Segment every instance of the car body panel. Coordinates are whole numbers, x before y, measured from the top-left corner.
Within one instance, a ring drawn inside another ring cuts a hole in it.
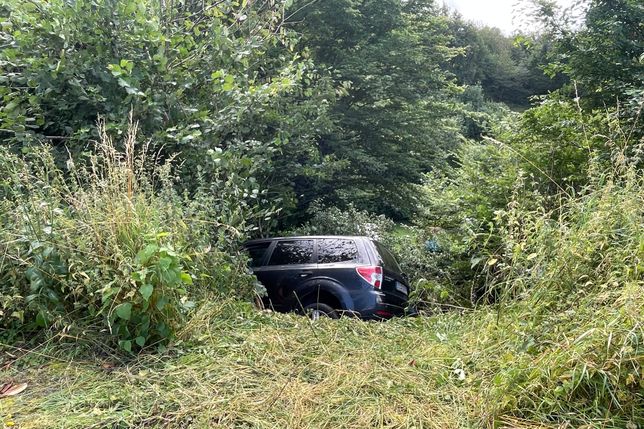
[[[262,265],[251,267],[252,271],[266,288],[268,296],[263,299],[267,307],[280,311],[296,311],[308,303],[330,301],[340,311],[367,319],[374,318],[386,318],[390,315],[402,315],[407,305],[407,295],[398,289],[409,289],[408,281],[395,262],[385,263],[393,257],[382,245],[366,237],[354,236],[295,236],[253,240],[245,243],[244,248],[260,248],[270,243],[262,258],[254,258],[255,263]],[[375,288],[360,276],[356,269],[362,266],[377,266],[383,267],[383,281],[380,289]],[[294,252],[297,263],[278,265],[269,265],[273,262],[279,261],[283,250]],[[296,247],[308,247],[308,240],[313,240],[314,244],[310,259],[302,263],[308,254],[301,258],[302,251]],[[334,261],[327,263],[317,263],[325,258],[330,259],[337,257],[351,260]],[[281,248],[273,259],[278,244]],[[343,245],[347,250],[343,253]],[[338,251],[338,254],[328,253]]]

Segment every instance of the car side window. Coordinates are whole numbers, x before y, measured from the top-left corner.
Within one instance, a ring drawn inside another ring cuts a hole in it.
[[[280,265],[303,264],[312,263],[314,240],[284,240],[277,243],[269,261],[269,265]]]
[[[246,249],[251,259],[249,262],[250,267],[260,267],[264,259],[267,250],[271,243],[269,242],[261,242],[263,243],[258,243],[246,246]]]
[[[354,262],[359,260],[359,255],[357,246],[354,240],[334,238],[332,239],[320,239],[318,242],[318,263],[322,264],[327,263],[331,263]]]

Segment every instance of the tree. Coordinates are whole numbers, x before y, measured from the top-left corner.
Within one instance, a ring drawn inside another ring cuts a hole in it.
[[[576,83],[583,107],[589,109],[615,106],[618,101],[633,115],[639,109],[644,98],[644,30],[642,24],[644,20],[644,10],[639,0],[592,0],[580,3],[585,7],[583,25],[579,28],[569,14],[559,14],[549,1],[534,0],[536,18],[544,24],[546,35],[554,41],[555,47],[552,53],[550,69],[552,73],[563,72]]]
[[[336,128],[319,136],[318,145],[321,157],[334,162],[337,167],[330,178],[319,183],[315,192],[329,203],[340,206],[354,203],[358,208],[389,215],[399,219],[408,218],[415,209],[410,184],[419,183],[424,172],[428,171],[441,162],[443,151],[453,146],[457,140],[456,126],[449,118],[451,103],[451,79],[441,66],[454,53],[447,46],[448,39],[446,19],[440,15],[433,1],[424,0],[403,2],[399,0],[330,0],[310,3],[302,0],[294,3],[292,21],[295,29],[302,33],[302,44],[310,48],[316,63],[328,67],[344,94],[331,106],[331,114],[335,121]]]
[[[100,115],[109,125],[108,133],[123,134],[130,112],[139,124],[141,139],[149,139],[162,158],[179,154],[184,164],[183,173],[189,192],[195,189],[199,168],[203,179],[234,180],[242,171],[253,171],[248,193],[238,197],[274,202],[286,207],[294,200],[294,182],[309,175],[319,156],[314,149],[316,130],[324,130],[327,106],[334,95],[328,80],[322,79],[307,54],[295,49],[296,37],[283,26],[283,6],[280,2],[191,1],[160,7],[158,2],[150,0],[121,0],[105,2],[52,0],[0,0],[3,19],[0,35],[0,142],[20,151],[45,141],[57,147],[65,160],[68,149],[76,158],[92,147],[87,142],[97,138],[96,121]],[[209,151],[218,155],[216,164],[210,163]],[[261,185],[268,194],[251,193]]]
[[[547,54],[551,48],[547,40],[537,35],[509,37],[502,34],[499,29],[485,26],[481,27],[466,21],[459,14],[451,14],[450,19],[450,33],[454,35],[452,46],[461,52],[448,65],[463,85],[481,85],[487,97],[494,101],[504,103],[522,109],[530,106],[530,97],[537,95],[544,95],[559,88],[563,83],[560,73],[547,77],[543,69],[547,63]]]

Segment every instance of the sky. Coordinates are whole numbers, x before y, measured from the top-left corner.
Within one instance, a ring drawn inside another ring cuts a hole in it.
[[[458,10],[463,17],[476,23],[499,28],[506,34],[509,35],[515,30],[521,29],[521,19],[517,19],[518,7],[521,2],[520,0],[441,0],[450,8]],[[565,7],[569,6],[574,0],[557,0],[558,4]]]

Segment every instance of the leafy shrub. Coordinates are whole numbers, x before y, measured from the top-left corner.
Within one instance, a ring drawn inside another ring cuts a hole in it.
[[[366,211],[357,209],[350,204],[346,210],[336,207],[325,207],[319,202],[314,202],[308,212],[311,214],[311,219],[303,225],[290,231],[290,233],[300,235],[352,235],[367,236],[377,240],[381,240],[388,235],[394,226],[394,222],[383,215],[375,215]]]
[[[242,219],[235,224],[223,224],[232,219],[219,205],[207,206],[212,201],[205,188],[190,199],[174,190],[172,160],[156,165],[146,146],[135,151],[136,126],[132,126],[120,153],[101,124],[102,141],[97,146],[98,151],[83,163],[68,160],[66,172],[58,168],[48,147],[38,147],[20,158],[4,150],[0,150],[0,167],[3,179],[0,198],[1,248],[3,256],[0,266],[0,314],[2,326],[17,332],[31,332],[45,328],[55,332],[63,330],[79,334],[92,325],[128,351],[154,344],[165,344],[182,323],[193,299],[222,294],[248,298],[253,292],[255,281],[245,267],[245,257],[235,252],[235,244],[249,228]],[[233,181],[220,185],[230,195],[242,192]],[[228,165],[226,169],[232,173],[236,167]]]
[[[493,370],[496,374],[489,386],[491,409],[512,414],[526,420],[549,418],[570,420],[573,426],[610,421],[607,427],[630,427],[639,418],[642,402],[641,380],[643,357],[642,316],[644,309],[641,297],[644,283],[644,179],[640,169],[619,162],[612,170],[597,174],[579,196],[562,196],[561,205],[551,212],[513,205],[498,215],[504,245],[497,275],[503,279],[495,285],[503,313],[507,311],[517,338],[508,342],[507,351],[498,351],[513,362],[511,367],[503,363]]]
[[[384,236],[383,241],[390,250],[394,253],[401,268],[409,277],[411,288],[410,303],[418,309],[431,311],[444,309],[446,304],[450,305],[459,304],[462,300],[457,291],[450,287],[450,254],[445,252],[441,245],[443,241],[441,232],[435,230],[428,233],[415,226],[399,226]]]
[[[633,133],[629,130],[622,129],[614,111],[583,113],[572,102],[550,99],[516,117],[509,117],[494,130],[499,139],[487,137],[481,142],[466,141],[457,152],[453,166],[427,175],[420,197],[422,209],[417,222],[425,231],[441,231],[439,241],[448,262],[445,270],[450,289],[454,291],[456,296],[467,297],[474,303],[496,298],[485,292],[494,288],[495,283],[502,281],[503,269],[501,258],[505,244],[501,232],[507,220],[497,217],[510,206],[520,207],[524,210],[536,210],[540,207],[549,212],[560,205],[562,196],[575,195],[588,185],[590,177],[597,176],[608,169],[618,156],[626,157],[632,162],[637,162],[640,151],[633,145],[625,143],[623,137]]]
[[[463,86],[463,92],[458,96],[462,104],[460,113],[461,117],[461,132],[464,137],[470,139],[480,139],[482,135],[493,131],[493,128],[510,114],[508,107],[504,104],[491,101],[485,97],[483,88],[479,85]]]
[[[316,135],[331,126],[325,110],[335,96],[330,78],[323,79],[308,54],[298,51],[296,35],[283,24],[284,1],[263,2],[230,0],[213,0],[161,3],[155,0],[117,0],[108,2],[53,0],[0,0],[1,29],[0,34],[0,141],[18,151],[48,141],[62,167],[70,153],[75,160],[86,152],[88,139],[98,139],[100,131],[95,125],[97,115],[104,116],[111,133],[124,136],[127,131],[129,111],[140,124],[140,139],[148,140],[163,159],[181,152],[180,186],[192,192],[199,186],[206,184],[218,189],[231,175],[222,180],[205,161],[225,163],[230,159],[238,168],[243,161],[252,167],[254,177],[272,192],[272,200],[294,200],[296,183],[303,183],[316,172],[320,161],[315,142]],[[201,175],[196,174],[200,166],[204,168]]]
[[[421,189],[421,198],[422,210],[417,222],[424,231],[431,232],[441,251],[434,256],[442,262],[442,279],[455,297],[459,297],[462,301],[477,300],[478,292],[484,288],[486,283],[486,262],[496,254],[501,245],[501,239],[494,225],[496,211],[505,207],[512,195],[513,189],[519,190],[522,196],[527,193],[523,189],[523,183],[515,155],[504,148],[488,142],[465,142],[457,154],[458,164],[441,172],[428,174],[424,185]]]

